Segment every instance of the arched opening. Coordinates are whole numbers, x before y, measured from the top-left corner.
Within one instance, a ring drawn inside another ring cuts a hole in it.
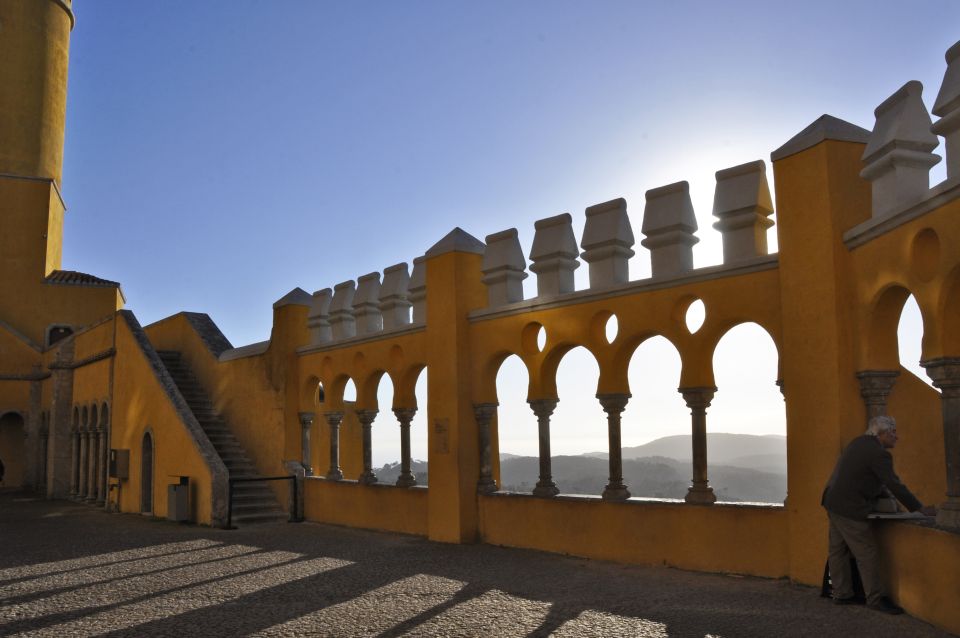
[[[343,394],[343,399],[344,403],[348,403],[352,404],[356,402],[357,398],[357,393],[356,386],[352,378],[347,380],[347,381],[344,387]]]
[[[153,514],[153,478],[154,458],[153,439],[150,432],[146,432],[143,437],[141,451],[141,513],[148,514]]]
[[[691,426],[689,410],[678,390],[682,365],[679,353],[669,340],[661,336],[654,336],[644,341],[633,353],[627,370],[631,397],[622,416],[622,450],[624,482],[633,496],[641,497],[682,499],[686,495],[690,482],[691,452]]]
[[[19,413],[9,412],[0,417],[0,459],[5,467],[0,487],[7,488],[18,488],[23,486],[25,477],[25,436],[24,419]]]
[[[897,344],[899,361],[901,366],[924,383],[932,387],[932,381],[920,365],[922,357],[922,342],[924,331],[922,314],[914,296],[911,293],[903,304],[897,328]]]
[[[49,347],[73,334],[73,330],[72,327],[65,325],[52,325],[47,328],[46,346]]]
[[[499,454],[500,474],[499,490],[531,493],[538,477],[538,436],[537,421],[527,402],[529,379],[528,370],[518,355],[511,355],[502,362],[496,377],[497,406],[496,427]]]
[[[744,323],[733,328],[724,335],[714,351],[713,365],[717,391],[707,414],[707,456],[710,483],[718,500],[782,503],[786,497],[786,428],[785,405],[776,383],[778,375],[778,352],[769,334],[756,323]]]
[[[410,432],[411,446],[411,470],[414,475],[419,486],[426,486],[428,482],[428,427],[427,423],[428,391],[428,368],[423,368],[419,375],[414,390],[416,399],[417,411],[411,422]]]
[[[608,479],[608,436],[606,415],[596,397],[599,378],[599,365],[591,352],[581,345],[567,352],[560,362],[556,377],[557,394],[559,401],[551,418],[550,437],[553,479],[562,493],[598,495],[602,493]]]
[[[372,462],[376,472],[381,483],[394,483],[400,471],[401,450],[400,433],[398,422],[393,412],[394,392],[394,384],[389,374],[383,373],[377,387],[377,394],[378,414],[373,423],[371,435],[372,443]]]

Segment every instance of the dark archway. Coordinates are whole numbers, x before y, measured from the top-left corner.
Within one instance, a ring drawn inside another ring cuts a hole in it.
[[[0,487],[20,487],[24,484],[25,472],[25,435],[24,420],[22,416],[15,412],[9,412],[0,417],[0,459],[4,463],[5,470]]]
[[[141,451],[141,513],[149,514],[153,512],[153,465],[154,457],[153,442],[151,434],[148,432],[144,434]]]

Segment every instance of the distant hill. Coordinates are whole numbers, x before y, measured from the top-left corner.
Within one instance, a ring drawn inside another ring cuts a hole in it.
[[[723,433],[707,433],[708,460],[710,464],[722,464],[752,467],[766,466],[770,468],[777,468],[785,472],[786,464],[786,437],[781,435],[754,435]],[[664,457],[674,459],[692,459],[692,443],[690,435],[675,435],[657,439],[644,445],[622,448],[623,460],[650,457]],[[589,452],[585,456],[607,459],[608,452]]]
[[[624,460],[623,465],[624,480],[633,496],[682,499],[687,492],[692,472],[690,462],[661,457]],[[709,471],[710,482],[719,500],[782,503],[786,495],[786,474],[760,471],[750,468],[710,464]],[[601,494],[608,479],[608,462],[604,459],[584,455],[580,456],[560,456],[552,458],[553,478],[563,494]],[[501,460],[501,488],[508,491],[531,492],[538,480],[539,464],[537,457],[514,457]]]
[[[401,472],[401,465],[398,461],[394,463],[388,463],[379,468],[374,468],[374,472],[377,476],[378,482],[383,483],[391,484],[395,483]],[[427,485],[428,475],[428,462],[414,459],[411,462],[411,471],[415,476],[418,485]],[[347,477],[351,479],[356,477]]]

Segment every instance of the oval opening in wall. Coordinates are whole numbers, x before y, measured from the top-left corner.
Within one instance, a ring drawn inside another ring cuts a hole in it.
[[[696,299],[689,305],[685,314],[685,323],[688,330],[691,334],[696,333],[703,325],[705,321],[705,306],[702,300]]]
[[[542,352],[546,346],[547,338],[547,334],[545,329],[542,325],[537,333],[537,341],[536,339],[537,351]]]
[[[607,320],[605,324],[605,336],[607,343],[613,343],[617,337],[619,330],[619,323],[616,314],[612,314]]]

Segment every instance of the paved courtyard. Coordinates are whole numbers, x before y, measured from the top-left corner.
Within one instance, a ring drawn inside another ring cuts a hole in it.
[[[909,616],[888,617],[861,607],[837,607],[818,597],[817,591],[782,581],[698,574],[663,568],[643,568],[484,545],[462,546],[438,544],[417,538],[312,524],[275,524],[228,531],[156,521],[133,515],[112,515],[84,505],[40,500],[25,494],[0,493],[0,636],[380,636],[646,636],[655,637],[814,636],[931,637],[949,635]]]

